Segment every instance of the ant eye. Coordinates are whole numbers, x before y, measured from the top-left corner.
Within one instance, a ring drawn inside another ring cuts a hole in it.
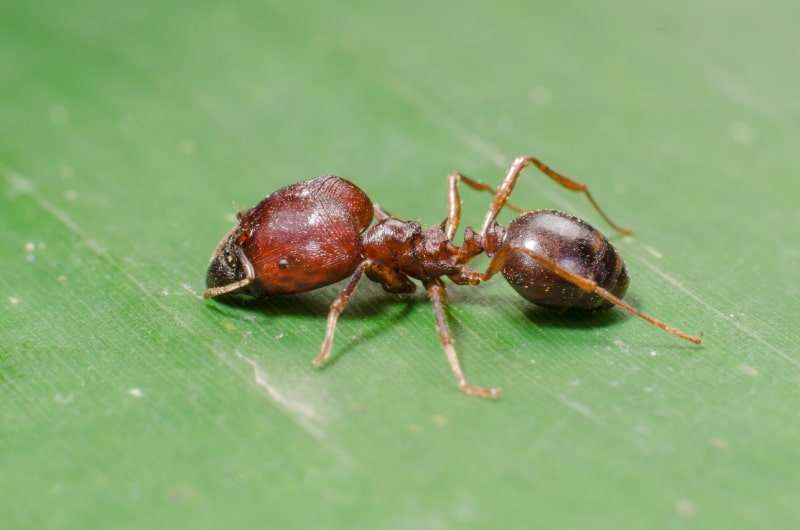
[[[227,265],[232,268],[234,265],[234,258],[229,252],[225,251],[224,254],[224,260]]]

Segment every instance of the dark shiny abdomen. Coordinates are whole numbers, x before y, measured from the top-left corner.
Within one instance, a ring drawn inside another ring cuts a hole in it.
[[[616,250],[605,237],[584,221],[568,214],[553,210],[539,210],[525,213],[512,221],[507,228],[504,243],[521,245],[544,256],[577,275],[592,280],[621,299],[627,290],[629,279],[624,263]],[[519,294],[534,304],[552,309],[589,311],[606,309],[613,304],[595,294],[584,290],[547,269],[523,252],[514,252],[509,257],[502,272],[506,279]]]

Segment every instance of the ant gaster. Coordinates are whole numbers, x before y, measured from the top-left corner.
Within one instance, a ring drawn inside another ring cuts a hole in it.
[[[461,391],[479,397],[499,397],[501,389],[476,387],[466,381],[442,310],[447,294],[443,276],[460,285],[476,285],[500,272],[519,294],[536,305],[563,310],[596,311],[617,306],[680,338],[699,344],[703,336],[691,336],[643,313],[622,300],[630,280],[620,254],[603,235],[581,219],[556,210],[523,211],[507,202],[522,170],[531,163],[564,188],[583,193],[608,224],[620,233],[632,232],[613,223],[594,200],[586,185],[572,180],[556,172],[534,157],[516,157],[497,190],[456,172],[448,177],[448,217],[440,226],[423,230],[419,223],[396,219],[371,202],[364,192],[349,181],[329,174],[284,187],[266,197],[252,209],[236,214],[239,222],[223,239],[214,252],[208,269],[206,298],[232,293],[263,297],[305,292],[349,278],[329,309],[325,338],[313,366],[321,366],[330,355],[337,321],[364,274],[391,293],[410,293],[416,288],[411,278],[421,281],[431,301],[439,337]],[[452,242],[460,220],[459,183],[494,195],[479,233],[467,227],[461,247]],[[485,273],[469,268],[466,264],[483,252],[492,258]],[[522,213],[504,228],[495,220],[504,206]]]

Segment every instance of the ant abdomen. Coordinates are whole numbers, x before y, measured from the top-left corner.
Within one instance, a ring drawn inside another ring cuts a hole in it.
[[[521,246],[539,254],[578,276],[592,281],[621,299],[628,288],[629,278],[624,262],[612,244],[599,232],[583,220],[557,210],[537,210],[524,213],[515,219],[507,226],[503,246]],[[530,302],[543,307],[560,310],[593,311],[606,309],[612,306],[611,302],[561,277],[521,251],[515,251],[510,253],[501,273],[517,292]]]

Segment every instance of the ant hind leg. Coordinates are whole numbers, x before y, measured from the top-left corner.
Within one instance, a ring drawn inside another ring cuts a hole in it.
[[[544,256],[521,245],[510,245],[505,247],[494,256],[481,281],[486,281],[502,269],[511,253],[517,251],[522,252],[535,260],[544,267],[564,279],[586,291],[594,293],[606,300],[679,338],[698,344],[702,341],[703,335],[693,336],[686,333],[642,312],[598,285],[595,281],[580,276],[560,266],[555,262]]]
[[[534,156],[519,156],[511,164],[506,175],[497,190],[485,218],[480,235],[485,235],[503,207],[508,206],[507,201],[516,184],[519,176],[523,169],[529,165],[533,164],[543,173],[563,187],[570,190],[583,193],[595,209],[608,224],[615,230],[624,234],[631,234],[632,230],[618,225],[611,220],[600,207],[589,191],[587,185],[573,180],[553,170]]]

